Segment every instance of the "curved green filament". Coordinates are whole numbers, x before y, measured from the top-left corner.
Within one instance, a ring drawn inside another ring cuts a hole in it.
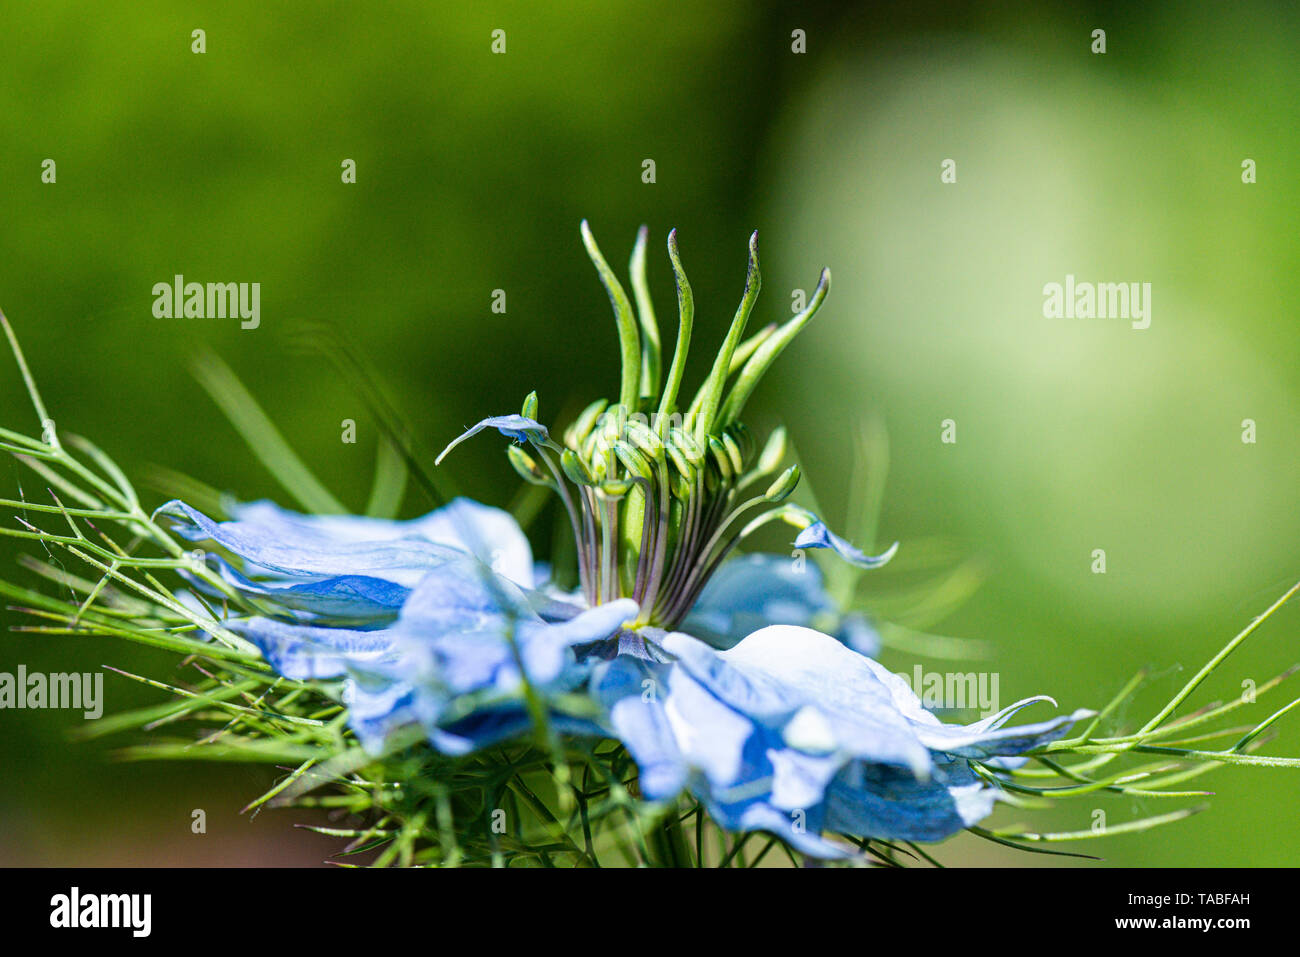
[[[805,309],[783,325],[757,348],[742,369],[718,418],[719,427],[724,427],[736,420],[755,387],[775,360],[818,311],[825,299],[829,289],[831,275],[829,269],[823,269],[818,285],[811,301]]]
[[[693,324],[694,307],[692,290],[681,263],[677,247],[676,232],[674,228],[669,234],[667,243],[669,255],[673,268],[679,307],[679,329],[673,358],[659,405],[659,421],[665,424],[675,407],[677,396],[684,373]],[[666,427],[661,427],[661,435],[666,435]]]
[[[638,405],[641,365],[641,352],[637,325],[632,314],[632,307],[625,291],[600,251],[585,218],[581,224],[582,239],[589,255],[609,296],[617,322],[621,350],[622,372],[620,387],[620,402],[625,409],[634,411]]]
[[[658,394],[661,365],[661,350],[659,330],[646,278],[646,245],[649,229],[644,225],[639,228],[629,265],[632,285],[642,337],[642,360],[640,390],[643,395],[653,397]]]
[[[702,441],[713,429],[734,353],[741,340],[748,318],[761,287],[761,276],[758,251],[758,235],[756,230],[750,237],[748,269],[744,295],[708,378],[701,388],[698,398],[698,411],[694,429],[697,440]]]

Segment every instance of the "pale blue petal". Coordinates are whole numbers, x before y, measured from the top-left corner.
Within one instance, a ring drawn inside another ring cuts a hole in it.
[[[253,519],[216,522],[177,499],[161,507],[154,515],[172,520],[174,532],[191,541],[210,540],[258,568],[297,578],[351,576],[376,577],[412,588],[425,573],[463,555],[463,549],[418,538],[387,537],[364,540],[353,537],[340,538],[328,527],[308,517],[281,512],[273,518],[270,509],[258,509]]]
[[[824,590],[821,570],[810,561],[799,565],[785,556],[758,553],[741,556],[724,562],[709,580],[682,626],[683,631],[725,649],[759,628],[774,624],[811,626],[817,616],[836,617],[837,607]]]
[[[889,689],[894,706],[912,723],[914,733],[931,750],[976,759],[1016,755],[1051,742],[1063,736],[1074,723],[1092,716],[1092,712],[1081,710],[1033,724],[1009,728],[1002,727],[1007,720],[1026,706],[1041,701],[1056,702],[1046,696],[1034,696],[1017,702],[996,714],[967,726],[945,724],[923,708],[920,700],[907,682],[872,659],[864,659],[879,681]]]
[[[518,414],[510,414],[486,418],[469,428],[447,446],[435,459],[435,465],[439,464],[456,446],[487,428],[493,428],[517,442],[531,441],[544,442],[549,438],[547,428],[534,420]]]
[[[672,635],[665,639],[665,648],[678,656],[683,666],[721,700],[763,724],[783,726],[803,708],[810,708],[824,719],[830,736],[827,747],[853,757],[907,767],[920,778],[930,773],[930,753],[913,732],[913,724],[895,708],[890,689],[879,681],[869,661],[831,637],[809,629],[792,626],[773,626],[757,631],[726,652],[716,652],[686,635]]]
[[[567,666],[574,661],[573,647],[604,640],[619,632],[623,625],[634,620],[640,611],[639,606],[633,599],[627,598],[610,602],[588,610],[565,622],[553,623],[538,621],[522,622],[517,632],[521,656],[531,680],[543,684],[558,680]]]
[[[769,757],[772,767],[770,800],[774,807],[788,811],[813,808],[822,804],[827,789],[844,764],[843,757],[833,754],[813,755],[787,747],[770,750]]]
[[[625,656],[620,656],[595,668],[591,681],[592,694],[607,712],[612,730],[627,748],[639,767],[639,785],[641,793],[650,800],[665,800],[676,796],[686,784],[688,769],[674,734],[662,700],[667,688],[668,666]]]
[[[532,588],[536,582],[535,569],[531,547],[527,538],[512,515],[503,509],[488,506],[460,496],[446,505],[411,523],[412,532],[431,541],[460,547],[477,557],[496,572],[523,588]]]
[[[374,577],[412,588],[429,569],[437,567],[456,553],[469,552],[525,588],[532,585],[532,555],[526,538],[508,513],[461,498],[421,518],[404,522],[356,516],[311,516],[284,510],[267,501],[234,507],[232,521],[218,523],[180,501],[171,501],[154,514],[171,520],[176,533],[191,541],[211,540],[256,567],[298,579],[346,576]]]
[[[447,504],[419,518],[401,521],[349,515],[307,515],[291,512],[265,501],[237,505],[232,510],[233,519],[265,528],[268,532],[291,538],[303,534],[303,528],[327,542],[361,544],[411,539],[449,546],[473,554],[495,570],[523,587],[531,587],[534,580],[531,546],[510,512],[459,496]]]
[[[369,754],[382,754],[388,736],[396,729],[416,722],[416,689],[409,683],[392,676],[370,676],[355,674],[345,682],[342,699],[348,710],[348,724]]]
[[[1067,715],[1063,715],[1035,723],[1008,728],[982,728],[975,724],[967,727],[946,725],[918,730],[918,736],[932,749],[973,759],[985,759],[997,756],[1014,756],[1047,744],[1064,736],[1073,724],[1093,716],[1094,712],[1081,709]]]
[[[719,805],[706,802],[711,816],[726,829],[739,832],[764,831],[779,837],[796,850],[812,857],[826,860],[843,859],[856,855],[856,849],[837,844],[822,837],[821,808],[815,808],[813,814],[800,810],[786,811],[776,808],[765,800],[757,799],[733,805]]]
[[[998,792],[983,785],[965,762],[938,765],[930,780],[920,781],[900,769],[885,765],[856,764],[843,770],[826,793],[826,828],[856,836],[889,840],[940,841],[976,823],[991,814]]]
[[[384,630],[368,631],[298,625],[260,617],[248,619],[234,619],[221,622],[230,630],[247,638],[255,644],[275,670],[286,677],[297,680],[341,678],[350,668],[376,664],[392,653],[391,635]]]
[[[887,563],[894,555],[899,547],[897,542],[879,556],[869,556],[844,539],[835,534],[819,519],[801,531],[793,543],[795,548],[830,548],[847,561],[861,568],[875,568]]]
[[[849,613],[842,618],[836,637],[853,650],[866,657],[873,658],[881,651],[882,641],[879,633],[861,614]]]
[[[533,719],[524,707],[507,707],[481,710],[462,720],[448,725],[429,728],[429,742],[439,751],[450,756],[460,756],[525,735],[534,727]],[[605,736],[601,728],[592,721],[555,712],[547,718],[554,733],[570,736],[600,738]]]
[[[758,737],[761,730],[750,716],[725,703],[681,667],[670,667],[667,672],[664,708],[681,752],[688,765],[702,776],[710,791],[730,791],[736,788],[747,788],[756,781],[768,777],[770,768]]]
[[[640,611],[631,598],[600,605],[559,623],[545,621],[529,608],[527,595],[480,564],[459,563],[431,575],[413,591],[396,624],[389,629],[398,662],[385,666],[389,686],[403,689],[395,694],[370,667],[351,693],[364,712],[365,725],[356,729],[368,749],[375,750],[395,726],[415,722],[423,725],[433,746],[448,753],[463,753],[527,728],[532,719],[523,707],[524,674],[530,686],[544,698],[579,687],[590,668],[578,660],[574,647],[607,640]],[[556,713],[557,727],[580,726]],[[596,726],[589,721],[581,727],[594,731]]]
[[[265,581],[256,581],[244,575],[221,557],[213,555],[207,558],[209,566],[215,568],[225,582],[244,595],[265,601],[269,606],[291,617],[340,619],[358,622],[378,622],[392,619],[409,594],[409,589],[384,579],[362,576],[348,575],[303,581],[285,578]],[[220,597],[220,591],[188,572],[183,572],[192,585],[211,597]]]
[[[859,653],[870,655],[877,653],[880,646],[879,635],[860,614],[842,615],[836,603],[826,591],[821,570],[813,562],[797,562],[783,556],[755,552],[724,562],[710,579],[681,627],[683,631],[722,649],[730,648],[747,635],[767,625],[781,624],[811,627],[834,635]]]

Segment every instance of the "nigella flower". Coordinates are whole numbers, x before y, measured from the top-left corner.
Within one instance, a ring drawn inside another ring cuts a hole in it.
[[[946,725],[924,710],[908,686],[871,658],[878,644],[866,619],[836,609],[812,564],[796,570],[784,556],[733,554],[756,529],[780,521],[799,529],[793,547],[824,549],[861,568],[887,563],[898,546],[871,557],[831,531],[816,515],[787,501],[801,479],[798,465],[785,466],[785,433],[778,428],[760,449],[739,417],[760,378],[825,300],[831,276],[824,270],[809,306],[787,322],[744,336],[761,281],[756,233],[752,239],[743,298],[705,382],[688,402],[680,392],[694,318],[693,298],[671,233],[667,245],[677,287],[680,323],[672,363],[662,370],[658,327],[645,282],[645,229],[630,260],[634,306],[583,222],[582,237],[614,307],[623,358],[618,402],[595,401],[557,437],[538,421],[537,394],[529,394],[520,413],[488,417],[468,429],[444,451],[489,428],[510,439],[508,460],[525,481],[551,488],[562,503],[576,543],[578,590],[570,595],[537,576],[528,540],[508,514],[463,498],[414,521],[294,515],[265,502],[236,507],[230,521],[217,522],[178,500],[158,511],[187,540],[213,542],[223,553],[206,558],[253,611],[222,623],[253,642],[275,669],[289,678],[339,680],[351,727],[367,750],[379,753],[396,730],[417,726],[438,751],[459,755],[529,732],[541,714],[552,733],[618,738],[638,765],[641,795],[666,802],[688,789],[725,829],[770,831],[811,856],[836,857],[847,852],[823,833],[933,842],[987,817],[999,795],[988,767],[1059,738],[1085,711],[1010,729],[1005,723],[1035,697],[969,726]]]

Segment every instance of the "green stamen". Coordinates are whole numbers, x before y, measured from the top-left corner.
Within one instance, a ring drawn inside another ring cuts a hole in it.
[[[761,275],[758,252],[758,235],[756,230],[750,237],[748,270],[744,294],[727,335],[718,353],[711,373],[697,396],[698,412],[695,422],[694,434],[702,442],[712,429],[722,397],[733,356],[743,334],[749,316],[761,288]]]
[[[684,371],[691,337],[694,313],[694,305],[692,291],[680,261],[674,228],[669,235],[667,245],[674,273],[679,307],[679,331],[673,359],[658,410],[660,421],[666,423],[670,414],[676,411],[676,401]]]
[[[643,225],[639,230],[630,260],[629,267],[642,337],[642,360],[640,389],[643,395],[653,396],[658,393],[661,362],[660,336],[646,277],[646,245],[649,228]]]
[[[631,304],[623,287],[609,266],[596,243],[586,220],[581,222],[581,234],[588,253],[608,294],[617,320],[622,360],[622,373],[620,387],[620,403],[624,408],[633,409],[638,405],[641,353],[637,326],[632,316]]]
[[[719,417],[720,424],[725,425],[736,420],[753,390],[774,361],[817,312],[828,294],[830,282],[830,270],[824,268],[812,300],[805,309],[786,323],[774,334],[759,346],[743,368]]]
[[[640,229],[629,263],[637,317],[623,287],[608,266],[584,220],[582,238],[611,300],[618,326],[623,366],[618,405],[600,400],[589,405],[563,433],[563,445],[531,436],[538,458],[513,445],[508,453],[512,465],[526,481],[556,487],[568,511],[577,544],[579,571],[586,600],[595,605],[628,595],[642,606],[636,626],[675,627],[684,618],[714,571],[741,539],[771,520],[807,524],[806,511],[784,504],[799,483],[800,469],[794,465],[777,474],[786,455],[785,431],[778,427],[759,451],[754,435],[735,418],[763,373],[826,298],[827,273],[807,309],[783,325],[770,324],[745,339],[745,328],[762,283],[756,233],[751,237],[745,292],[710,372],[682,418],[677,405],[695,317],[693,296],[678,254],[675,230],[668,238],[668,251],[676,283],[680,316],[676,348],[660,394],[660,342],[646,279],[646,229]],[[745,488],[768,478],[765,492],[740,499]],[[538,406],[535,394],[524,401],[523,415],[535,419]],[[558,468],[547,451],[558,453]],[[736,531],[743,516],[751,519]]]

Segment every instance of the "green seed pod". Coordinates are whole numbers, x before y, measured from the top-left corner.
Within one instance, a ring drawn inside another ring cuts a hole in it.
[[[561,467],[565,474],[574,484],[582,486],[596,485],[596,480],[580,457],[573,450],[567,449],[561,455]]]
[[[619,460],[630,473],[640,479],[648,481],[653,477],[653,466],[631,443],[620,440],[614,443],[614,451]]]
[[[626,479],[616,479],[603,482],[599,485],[600,492],[611,498],[620,498],[626,495],[632,488],[634,483],[630,480]]]
[[[798,465],[792,465],[787,469],[772,483],[764,494],[764,498],[769,502],[778,503],[786,499],[795,489],[800,479],[800,470]]]
[[[649,427],[638,421],[630,421],[626,430],[626,437],[638,450],[650,460],[656,462],[663,462],[666,452],[664,443]]]
[[[706,448],[691,435],[679,429],[674,428],[669,431],[669,443],[677,449],[689,462],[697,467],[702,464],[706,457]]]
[[[721,437],[721,442],[730,460],[734,474],[739,475],[744,469],[744,457],[739,446],[729,433],[724,433]]]
[[[741,470],[751,462],[754,456],[756,445],[754,436],[751,430],[741,422],[735,422],[728,427],[727,432],[735,442],[741,453],[742,459],[742,465]]]
[[[679,448],[674,443],[667,443],[666,448],[676,473],[689,482],[693,479],[697,470],[697,466],[688,460]]]
[[[735,471],[731,457],[724,443],[715,436],[710,435],[707,440],[712,459],[715,464],[722,479],[729,482],[735,476]]]
[[[554,487],[554,483],[540,468],[535,460],[520,446],[511,444],[506,449],[508,460],[517,473],[528,483],[541,486]]]

